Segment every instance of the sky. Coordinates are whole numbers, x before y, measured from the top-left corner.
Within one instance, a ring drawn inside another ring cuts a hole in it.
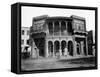
[[[87,31],[91,30],[95,31],[95,11],[91,10],[87,10],[73,9],[64,9],[60,8],[62,9],[58,8],[50,8],[38,7],[24,6],[23,6],[21,7],[22,11],[21,9],[21,14],[22,18],[21,16],[22,20],[21,18],[22,24],[20,24],[24,27],[28,27],[32,26],[32,21],[33,17],[44,15],[47,15],[51,17],[54,16],[61,16],[70,17],[72,15],[76,15],[82,17],[84,17],[86,20],[86,27]]]

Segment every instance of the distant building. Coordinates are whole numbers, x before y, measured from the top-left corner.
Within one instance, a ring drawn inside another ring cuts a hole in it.
[[[21,30],[21,44],[22,52],[26,52],[25,49],[25,48],[29,48],[30,47],[29,42],[30,29],[29,27],[22,27]]]
[[[32,50],[33,57],[37,55],[37,52],[39,56],[44,57],[55,57],[59,55],[60,56],[65,56],[65,53],[67,53],[67,56],[87,56],[88,54],[88,49],[87,38],[86,23],[85,18],[77,16],[72,15],[71,17],[64,17],[60,16],[56,17],[50,17],[46,15],[42,16],[36,17],[34,17],[32,22],[33,22],[32,26],[30,30],[30,35],[31,41],[32,39],[34,43],[33,44],[35,43],[37,49],[35,50],[37,51],[34,51]],[[31,45],[33,50],[34,46],[34,45]]]
[[[93,47],[94,45],[95,47],[95,43],[93,46],[93,32],[92,30],[90,31],[88,31],[88,40],[87,38],[88,42],[88,53],[89,55],[93,55]]]

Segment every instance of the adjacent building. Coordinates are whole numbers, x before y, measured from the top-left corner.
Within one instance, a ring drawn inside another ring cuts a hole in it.
[[[88,39],[87,37],[88,41],[88,53],[89,55],[93,55],[93,48],[95,45],[96,44],[93,45],[93,31],[91,30],[92,31],[88,31]]]
[[[21,46],[22,52],[26,52],[25,48],[29,48],[30,47],[29,42],[30,32],[30,28],[28,27],[22,27],[21,30]]]
[[[88,54],[88,47],[87,38],[86,23],[85,18],[77,16],[71,15],[73,16],[67,17],[60,16],[54,17],[49,17],[48,15],[44,15],[42,16],[34,17],[32,23],[32,25],[30,29],[30,38],[32,42],[31,46],[32,50],[32,53],[31,53],[33,57],[36,57],[36,55],[43,57],[48,57],[65,56],[87,56]],[[35,52],[34,49],[34,45],[33,45],[34,43],[36,47],[35,48]]]

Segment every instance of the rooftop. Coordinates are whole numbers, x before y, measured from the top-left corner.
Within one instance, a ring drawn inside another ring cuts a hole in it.
[[[43,15],[35,17],[34,16],[33,20],[36,21],[44,19],[70,19],[70,20],[74,18],[76,19],[85,20],[85,18],[83,17],[78,16],[74,15],[70,16],[71,17],[63,16],[51,16],[51,17],[47,15]]]

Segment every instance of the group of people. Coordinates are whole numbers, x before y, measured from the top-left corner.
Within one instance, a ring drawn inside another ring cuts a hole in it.
[[[65,47],[64,52],[65,57],[66,56],[70,54],[69,53],[67,47]]]
[[[64,56],[68,56],[69,54],[67,47],[65,47],[62,52],[62,50],[59,50],[59,52],[54,51],[57,52],[53,54],[53,52],[49,52],[49,56],[53,56],[54,55],[59,56],[63,55]],[[50,50],[49,49],[49,51],[50,51]]]
[[[57,52],[59,53],[56,53],[56,57],[58,54],[58,56],[63,55],[64,56],[68,56],[69,54],[67,47],[65,47],[62,53],[62,49],[61,51],[60,49],[61,53]],[[23,50],[23,52],[31,52],[31,47],[24,47]],[[39,49],[38,48],[34,48],[36,53],[36,57],[39,58]],[[53,53],[49,52],[49,55],[53,56]]]

